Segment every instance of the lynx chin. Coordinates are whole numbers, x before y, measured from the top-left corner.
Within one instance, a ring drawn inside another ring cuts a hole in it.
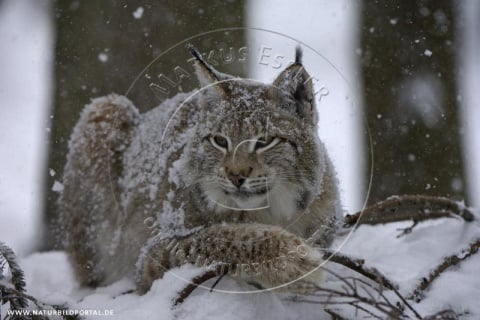
[[[191,45],[189,49],[196,59],[196,73],[202,89],[191,93],[180,93],[144,114],[139,114],[135,106],[125,97],[113,94],[95,99],[85,107],[70,139],[68,156],[63,178],[64,189],[60,201],[62,239],[81,284],[91,286],[107,285],[123,277],[134,277],[139,294],[147,292],[154,280],[161,278],[166,270],[188,263],[204,266],[219,263],[227,265],[233,278],[251,283],[260,288],[280,287],[289,292],[306,292],[311,284],[320,281],[321,248],[330,246],[340,213],[340,205],[334,168],[317,133],[317,118],[311,78],[301,63],[301,50],[297,48],[295,62],[282,71],[271,85],[220,73],[204,61],[199,53]]]

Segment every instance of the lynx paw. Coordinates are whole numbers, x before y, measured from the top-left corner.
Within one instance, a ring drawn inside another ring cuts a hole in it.
[[[168,247],[169,238],[158,241],[152,241],[144,247],[137,262],[136,287],[137,293],[144,294],[149,290],[154,280],[162,278],[164,273],[171,267],[170,258],[170,251]]]
[[[209,264],[218,263],[229,265],[230,275],[247,281],[256,283],[265,288],[277,288],[286,291],[305,291],[304,287],[310,287],[321,280],[321,274],[319,267],[322,261],[321,255],[301,238],[279,227],[259,224],[233,224],[206,228],[195,235],[194,241],[188,240],[189,244],[185,248],[188,253],[186,261],[205,266]]]

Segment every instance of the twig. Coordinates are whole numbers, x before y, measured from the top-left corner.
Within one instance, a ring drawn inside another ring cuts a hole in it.
[[[380,289],[376,289],[380,294],[382,298],[386,302],[380,303],[373,298],[366,289],[362,287],[364,291],[368,293],[368,297],[362,297],[358,292],[356,281],[373,289],[368,283],[360,279],[348,277],[341,277],[332,271],[325,269],[339,279],[344,283],[344,291],[340,291],[332,289],[316,286],[319,291],[327,293],[327,301],[329,305],[338,304],[348,304],[358,308],[358,306],[349,302],[353,301],[334,302],[330,300],[335,297],[352,298],[356,299],[360,297],[360,302],[374,306],[380,311],[385,314],[392,315],[384,306],[396,312],[400,310],[391,303],[383,294]],[[404,305],[408,307],[420,320],[421,318],[418,314],[399,293],[396,285],[374,268],[368,268],[364,266],[364,260],[353,258],[329,251],[324,254],[324,258],[348,268],[362,275],[380,285],[380,288],[386,288],[393,291],[397,295]],[[229,270],[228,265],[220,264],[210,269],[192,279],[190,283],[178,293],[174,301],[173,306],[177,306],[185,301],[186,298],[202,283],[218,276],[222,277],[227,274]],[[310,303],[319,303],[319,301],[302,300],[299,302]],[[323,295],[317,294],[317,298]]]
[[[367,224],[371,225],[388,223],[401,221],[412,220],[416,222],[447,217],[454,215],[458,216],[469,222],[474,221],[474,214],[471,209],[447,198],[419,195],[403,195],[401,196],[394,196],[370,206],[363,210],[352,215],[348,215],[344,218],[345,226],[350,227],[354,225]]]
[[[344,266],[362,275],[391,290],[395,290],[397,286],[392,283],[389,279],[382,275],[379,271],[374,268],[370,268],[364,267],[364,260],[352,258],[332,251],[326,251],[324,254],[324,259]],[[220,264],[214,267],[216,268],[206,270],[205,272],[193,278],[191,282],[177,294],[173,305],[175,306],[182,303],[200,284],[218,276],[222,277],[227,274],[229,270],[229,266],[224,264]]]
[[[457,315],[454,311],[450,310],[444,310],[433,315],[427,316],[422,320],[458,320],[458,316]]]
[[[209,292],[212,292],[214,289],[223,278],[226,274],[225,272],[225,274],[221,274],[215,281],[211,287]]]
[[[324,311],[332,317],[332,320],[347,320],[347,319],[343,317],[334,311],[330,309],[324,309]]]
[[[396,285],[395,285],[377,270],[373,268],[368,268],[364,267],[364,260],[351,258],[328,250],[324,255],[324,259],[340,264],[363,275],[368,278],[391,290],[396,290]],[[201,284],[209,280],[218,276],[222,277],[227,274],[229,270],[229,266],[224,264],[220,264],[214,267],[216,268],[206,270],[205,272],[193,278],[191,282],[177,294],[173,304],[175,306],[184,302],[185,299]],[[218,283],[216,282],[214,286]]]
[[[373,225],[408,220],[413,220],[413,225],[404,229],[400,236],[410,233],[419,221],[448,217],[454,215],[458,216],[469,222],[473,221],[475,217],[471,209],[447,198],[418,195],[404,195],[391,197],[384,201],[375,204],[356,214],[345,216],[345,222],[348,227],[357,224],[369,224]],[[324,259],[344,266],[360,274],[386,288],[393,291],[403,305],[409,309],[417,319],[423,319],[418,313],[398,291],[398,287],[376,269],[371,267],[364,267],[365,261],[361,259],[354,259],[328,250],[324,255]],[[480,238],[467,249],[458,254],[448,257],[423,280],[408,299],[412,299],[419,296],[444,270],[476,253],[480,247]],[[178,293],[173,305],[175,306],[181,303],[202,283],[217,276],[221,277],[228,273],[228,265],[222,264],[215,267],[194,278],[191,283]],[[329,294],[328,299],[341,293],[318,287]],[[344,281],[346,291],[351,290],[356,292],[356,288],[352,288],[351,283]],[[387,301],[387,307],[393,306],[382,293],[382,298]],[[375,305],[379,311],[385,312],[379,306]]]
[[[213,269],[209,269],[203,273],[193,278],[191,282],[184,288],[178,293],[174,301],[173,306],[176,306],[184,302],[184,301],[198,286],[207,281],[218,276],[222,277],[227,274],[229,270],[228,265],[222,264],[218,264]],[[217,281],[215,284],[216,285]]]
[[[379,317],[369,310],[361,306],[359,302],[350,302],[349,304],[351,305],[358,310],[360,310],[367,314],[376,319],[382,320],[383,319]]]
[[[310,298],[305,298],[301,299],[297,298],[292,301],[304,303],[331,305],[348,305],[353,307],[357,310],[365,312],[371,316],[375,315],[377,318],[381,318],[372,311],[366,309],[359,304],[367,305],[375,308],[375,310],[387,316],[391,319],[401,319],[400,316],[404,315],[402,309],[389,302],[382,293],[382,285],[375,289],[370,283],[358,278],[344,277],[328,269],[323,269],[327,272],[339,280],[343,285],[341,286],[342,290],[319,286],[315,286],[318,293],[312,294]],[[359,287],[364,291],[368,290],[362,286],[365,286],[380,293],[382,300],[372,299],[370,293],[367,296],[360,294]],[[314,300],[311,298],[323,298],[327,296],[329,300]]]
[[[418,225],[418,221],[414,220],[411,226],[404,228],[398,228],[397,230],[402,232],[395,237],[399,238],[411,233],[416,226]]]
[[[323,258],[330,261],[344,266],[374,281],[380,285],[388,289],[392,290],[405,306],[413,312],[418,319],[421,319],[421,317],[418,313],[398,291],[398,285],[393,284],[389,279],[382,274],[376,269],[372,267],[368,268],[364,266],[364,259],[357,259],[329,251],[325,253]]]
[[[472,242],[468,247],[463,249],[458,253],[449,256],[444,258],[442,262],[436,267],[429,272],[428,276],[424,277],[414,290],[408,297],[408,299],[414,299],[417,303],[423,299],[422,294],[432,283],[435,280],[445,271],[449,268],[456,265],[465,260],[479,251],[480,245],[480,238]]]
[[[391,290],[397,288],[398,286],[392,283],[389,279],[382,275],[379,271],[374,268],[369,268],[364,266],[366,260],[349,257],[332,251],[328,251],[324,253],[323,259],[339,264],[360,274]]]

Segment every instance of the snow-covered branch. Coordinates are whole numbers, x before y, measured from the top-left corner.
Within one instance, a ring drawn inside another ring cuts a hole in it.
[[[397,284],[394,284],[387,278],[374,268],[366,267],[365,264],[365,260],[349,257],[336,252],[328,251],[324,253],[324,259],[328,260],[337,264],[339,264],[364,276],[391,290],[398,288]]]
[[[465,248],[461,250],[457,253],[451,255],[444,258],[441,263],[431,270],[427,276],[423,277],[421,281],[413,291],[408,297],[409,299],[413,299],[417,302],[421,301],[423,297],[423,294],[430,286],[443,272],[467,259],[479,251],[480,247],[480,238],[472,242]]]
[[[347,215],[344,220],[345,226],[350,227],[356,225],[367,224],[372,225],[389,223],[410,220],[416,223],[427,220],[456,216],[463,218],[465,221],[470,222],[474,220],[474,215],[473,211],[462,203],[446,198],[421,195],[403,195],[399,196],[393,196],[383,201],[378,202],[368,207],[363,210],[351,215]]]
[[[60,314],[62,319],[69,320],[78,320],[82,318],[76,314],[71,315],[67,312],[61,312],[69,310],[66,306],[60,305],[53,305],[42,302],[36,298],[26,293],[25,288],[25,280],[24,273],[17,263],[15,254],[12,249],[0,241],[0,304],[9,303],[11,311],[28,311],[29,303],[30,302],[39,310],[56,310]],[[31,319],[31,317],[26,315],[15,315],[10,318],[13,319]],[[49,319],[51,318],[38,316],[34,319]],[[10,319],[8,315],[6,319]]]
[[[222,277],[227,274],[229,269],[227,265],[223,264],[219,264],[212,268],[207,270],[203,273],[193,278],[190,283],[186,286],[179,292],[174,300],[173,305],[176,306],[184,302],[185,299],[199,286],[203,283],[213,278],[218,277]],[[217,283],[217,282],[212,286],[212,290]]]
[[[7,291],[15,290],[20,293],[25,293],[25,282],[24,273],[17,263],[15,253],[8,246],[1,242],[0,243],[0,303],[9,302],[12,309],[22,309],[28,306],[27,298],[26,299],[20,295],[14,296],[8,295]]]
[[[394,301],[386,295],[385,287],[381,284],[374,284],[361,278],[345,276],[339,274],[329,269],[323,269],[341,284],[335,287],[327,286],[316,286],[317,292],[309,296],[299,297],[294,297],[292,300],[297,302],[317,304],[332,307],[341,305],[350,306],[354,311],[366,314],[370,317],[376,319],[383,319],[382,315],[388,317],[388,319],[401,319],[410,318],[407,310],[411,311],[415,319],[422,319],[419,313],[409,305],[401,295],[395,290],[396,296],[402,299]]]
[[[410,304],[408,300],[414,299],[419,302],[421,295],[442,272],[466,259],[477,252],[480,247],[480,238],[456,254],[447,257],[425,277],[412,294],[405,298],[399,293],[399,287],[375,268],[366,266],[365,260],[351,257],[333,251],[324,251],[324,259],[347,268],[373,281],[377,286],[360,278],[342,277],[329,271],[335,277],[343,283],[343,287],[351,289],[347,292],[330,288],[319,287],[316,296],[325,298],[324,305],[329,306],[335,305],[340,302],[332,303],[332,297],[350,298],[350,300],[341,300],[341,304],[348,305],[375,318],[380,318],[379,313],[390,317],[403,316],[406,310],[417,319],[431,319],[427,317],[422,317]],[[403,234],[409,233],[419,222],[447,217],[460,217],[467,223],[475,220],[474,212],[463,204],[446,198],[417,195],[392,196],[384,201],[379,202],[355,214],[346,216],[345,221],[346,226],[351,226],[365,224],[374,225],[402,221],[413,220],[413,226],[403,229]],[[174,305],[181,304],[193,291],[200,284],[215,277],[226,275],[229,269],[220,265],[206,271],[193,279],[191,283],[177,294]],[[456,319],[455,313],[448,311],[443,311],[437,315],[447,319]],[[391,303],[383,293],[384,289],[394,294],[396,303]],[[302,302],[321,303],[316,300],[308,300],[312,297],[298,300]],[[359,286],[369,293],[365,296],[359,294]],[[369,296],[373,292],[378,294],[374,300]],[[328,309],[332,316],[336,314],[334,309]],[[376,313],[371,311],[372,305]],[[370,305],[370,309],[364,307]]]

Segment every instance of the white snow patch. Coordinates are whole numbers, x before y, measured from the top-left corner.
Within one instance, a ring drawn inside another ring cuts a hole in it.
[[[452,179],[451,183],[451,187],[454,191],[458,192],[463,190],[463,184],[462,179],[456,177]]]
[[[424,51],[424,55],[428,57],[432,56],[433,53],[431,53],[433,52],[427,49]]]
[[[132,14],[135,19],[141,19],[142,17],[144,12],[144,8],[140,6],[140,7],[137,8]]]
[[[108,61],[108,56],[107,54],[102,52],[103,53],[99,53],[98,56],[98,58],[100,62],[104,63]]]
[[[74,275],[73,271],[64,252],[56,251],[58,252],[40,253],[35,253],[19,261],[20,265],[25,273],[27,291],[32,295],[48,303],[63,303],[66,301],[71,301],[71,298],[66,299],[64,298],[75,294],[79,287]]]
[[[60,193],[63,192],[64,188],[64,185],[58,181],[56,180],[55,180],[53,185],[52,187],[52,191]]]

